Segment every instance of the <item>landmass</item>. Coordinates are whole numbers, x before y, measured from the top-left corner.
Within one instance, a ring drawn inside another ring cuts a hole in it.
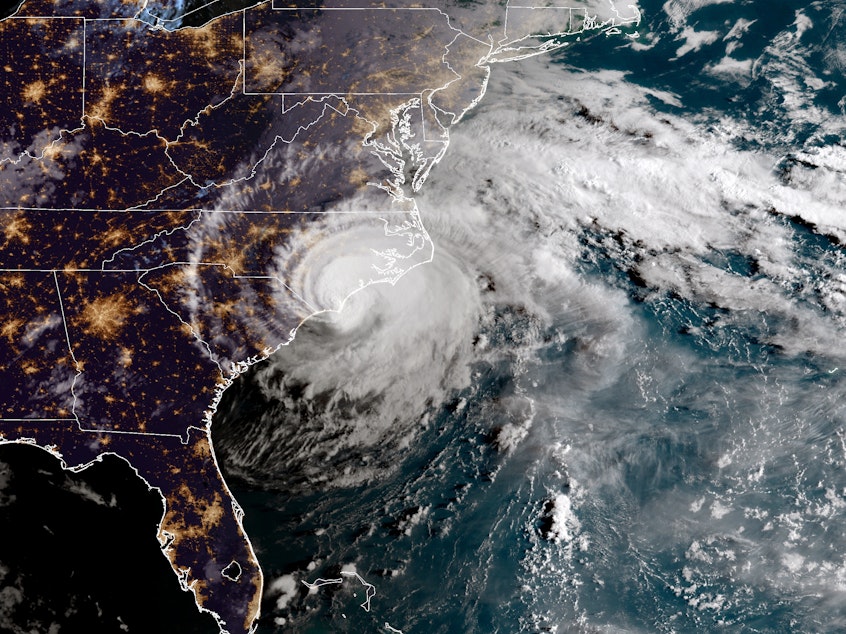
[[[483,97],[491,66],[562,47],[586,32],[614,34],[640,21],[635,7],[621,14],[613,4],[539,0],[517,3],[474,3],[462,1],[272,0],[234,8],[220,1],[182,12],[157,2],[26,0],[12,17],[0,21],[3,66],[0,125],[0,443],[28,443],[52,452],[68,470],[80,470],[110,454],[127,461],[164,503],[157,539],[181,585],[230,634],[253,631],[258,616],[263,574],[242,524],[243,513],[224,482],[211,442],[210,421],[223,392],[239,374],[290,341],[303,320],[320,311],[341,309],[346,296],[372,283],[391,282],[432,257],[432,246],[413,199],[448,147],[449,131]]]

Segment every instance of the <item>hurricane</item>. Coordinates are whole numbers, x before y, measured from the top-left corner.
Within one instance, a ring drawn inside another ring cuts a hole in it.
[[[389,283],[369,284],[301,324],[293,341],[237,379],[221,400],[214,424],[215,444],[268,572],[262,631],[300,631],[320,622],[349,631],[503,632],[526,631],[839,631],[845,621],[846,542],[840,529],[846,504],[843,367],[846,288],[843,251],[846,154],[836,135],[842,121],[811,105],[813,83],[796,59],[815,60],[808,22],[790,15],[737,83],[737,90],[755,91],[755,111],[703,102],[686,108],[688,86],[653,80],[633,67],[602,65],[602,43],[584,43],[584,53],[532,59],[494,70],[484,99],[451,133],[449,150],[414,200],[432,247],[431,257]],[[678,56],[702,53],[707,76],[730,82],[732,46],[756,28],[741,15],[714,21],[714,34],[697,38],[686,21],[711,3],[670,3],[657,36],[636,41],[636,51]],[[359,239],[340,214],[325,221],[332,244]],[[337,297],[337,275],[309,278],[313,297]],[[353,572],[376,586],[366,611]],[[275,520],[250,522],[250,514],[270,510]],[[316,269],[303,260],[302,276]],[[360,263],[337,263],[356,272]]]

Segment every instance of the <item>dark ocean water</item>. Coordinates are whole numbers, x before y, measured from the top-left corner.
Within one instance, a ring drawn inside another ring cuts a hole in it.
[[[842,391],[842,380],[818,359],[783,359],[777,350],[760,343],[753,328],[712,332],[707,325],[719,312],[667,297],[630,306],[642,329],[625,371],[568,415],[567,389],[579,390],[579,351],[544,332],[530,371],[510,363],[477,365],[474,384],[432,412],[431,422],[389,476],[360,487],[305,491],[265,490],[230,476],[270,588],[260,631],[349,632],[386,631],[385,622],[405,632],[591,631],[607,628],[617,631],[838,631],[846,614],[836,570],[793,587],[779,570],[794,513],[803,564],[841,563],[846,542],[839,517],[845,488],[842,407],[830,394]],[[530,433],[511,454],[496,443],[497,430],[508,421],[498,404],[514,396],[516,376],[533,387],[522,395],[533,400],[536,411]],[[274,580],[290,577],[300,582],[339,577],[341,569],[350,565],[377,589],[369,613],[358,606],[364,595],[360,583],[351,581],[312,593],[301,584],[279,610]],[[559,494],[571,495],[578,509],[572,542],[554,538],[551,506]],[[746,453],[773,451],[762,476],[748,466]],[[573,470],[595,480],[572,488],[568,467],[582,458],[590,463]],[[638,289],[610,272],[600,279],[637,297]],[[505,318],[492,334],[506,340],[520,324]],[[235,415],[219,428],[223,434],[245,422]],[[652,402],[642,402],[642,381],[651,381]],[[787,526],[767,527],[772,518],[786,518]],[[777,397],[768,386],[781,385]]]
[[[218,630],[214,618],[197,612],[192,596],[182,592],[167,560],[161,554],[155,532],[163,510],[158,494],[151,493],[124,461],[110,457],[79,474],[63,471],[55,458],[34,447],[6,445],[0,448],[0,522],[4,528],[0,545],[0,632],[178,632],[201,634]]]

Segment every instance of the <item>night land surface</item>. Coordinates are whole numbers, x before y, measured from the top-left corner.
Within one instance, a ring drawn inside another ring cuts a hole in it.
[[[334,307],[355,284],[332,301],[311,293],[300,267],[311,245],[332,234],[330,219],[344,200],[350,224],[378,229],[410,254],[389,246],[375,257],[371,282],[396,279],[426,251],[427,239],[412,197],[446,149],[449,129],[483,94],[491,62],[533,54],[588,28],[615,27],[613,19],[588,24],[573,11],[555,13],[558,24],[539,25],[515,13],[523,33],[502,33],[503,7],[493,3],[469,8],[466,3],[266,2],[245,8],[217,3],[181,18],[159,4],[27,0],[0,28],[0,440],[46,448],[74,471],[110,455],[123,459],[164,502],[157,542],[183,588],[230,633],[250,631],[258,612],[262,586],[261,570],[241,523],[241,511],[225,484],[211,445],[211,416],[223,391],[237,375],[291,339],[293,330],[311,313]],[[98,526],[86,540],[85,551],[98,558],[108,541]]]

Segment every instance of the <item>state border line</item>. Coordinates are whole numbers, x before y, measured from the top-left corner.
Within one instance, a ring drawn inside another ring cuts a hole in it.
[[[351,96],[419,96],[422,91],[406,92],[355,92],[341,91],[319,92],[312,91],[305,92],[282,91],[284,92],[242,92],[246,96],[263,96],[267,95],[284,96],[288,95],[297,96],[336,96],[339,98],[343,98]]]
[[[183,435],[178,434],[174,434],[151,432],[137,432],[121,430],[103,429],[94,429],[83,427],[81,423],[76,419],[70,418],[0,418],[0,423],[12,423],[31,422],[35,423],[54,422],[61,422],[76,423],[77,429],[72,432],[75,433],[115,434],[141,436],[177,438],[185,444]],[[29,444],[25,438],[5,439],[0,435],[0,444],[11,444],[16,443]],[[191,426],[190,428],[201,429]]]
[[[76,366],[77,376],[80,374],[79,365],[74,353],[72,346],[67,323],[61,289],[56,269],[50,269],[49,272],[51,272],[54,279],[57,296],[67,343],[70,356]],[[73,407],[76,403],[76,398],[74,394]],[[47,272],[49,271],[32,271],[30,272]],[[71,387],[72,395],[73,393],[73,383]],[[76,416],[73,420],[79,422]],[[74,413],[72,408],[72,413]]]
[[[60,272],[63,273],[84,273],[91,272],[115,274],[122,273],[142,273],[159,268],[163,265],[158,265],[149,269],[118,269],[86,268],[63,268],[59,269],[53,268],[0,268],[0,273],[52,273],[55,275]],[[61,295],[59,298],[61,303]]]
[[[69,208],[40,207],[0,206],[0,211],[39,211],[55,213],[65,212],[123,214],[164,213],[188,212],[233,214],[302,215],[391,215],[415,213],[415,210],[361,210],[339,211],[310,211],[276,210],[272,211],[256,210],[235,210],[192,208],[164,208],[146,209],[142,208],[124,209]]]
[[[87,20],[83,20],[83,29],[82,46],[83,50],[82,71],[82,114],[80,120],[84,127],[88,127],[85,124],[87,101],[87,75],[86,71],[87,67]]]
[[[27,16],[13,15],[0,20],[0,23],[13,20],[48,20],[52,19],[63,20],[78,20],[83,21],[89,19],[81,16],[67,16],[55,15],[33,16],[25,15]]]
[[[271,10],[276,11],[318,11],[322,12],[331,11],[435,11],[449,17],[449,15],[440,8],[433,6],[401,7],[369,6],[371,7],[326,7],[322,6],[308,7],[278,7],[275,0],[271,0]]]
[[[77,422],[77,420],[73,418],[34,418],[0,418],[0,423],[7,422]]]

